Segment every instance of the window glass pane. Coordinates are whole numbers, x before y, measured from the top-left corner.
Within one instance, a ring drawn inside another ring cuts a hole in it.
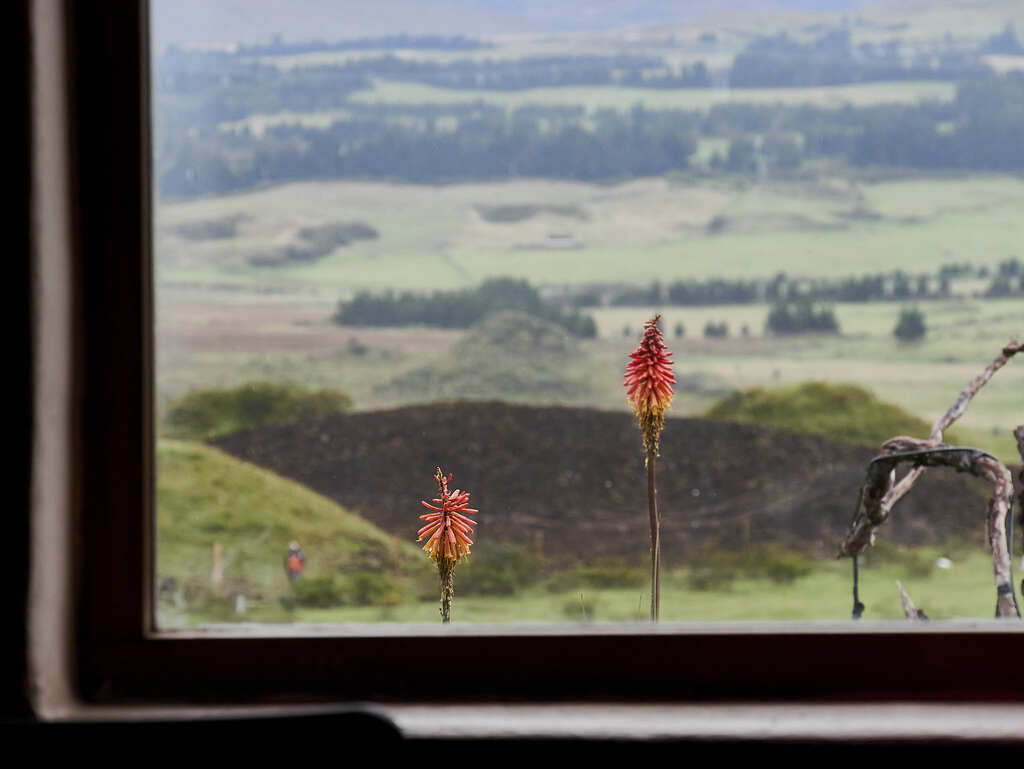
[[[456,560],[451,616],[457,622],[646,621],[652,614],[651,483],[658,489],[660,620],[845,620],[851,616],[851,559],[838,558],[871,459],[890,436],[927,439],[932,425],[1024,326],[1024,7],[1010,0],[973,7],[858,0],[688,3],[525,2],[380,0],[376,3],[155,2],[152,10],[157,382],[157,618],[161,629],[227,622],[437,622],[453,553]],[[992,482],[938,466],[925,473],[859,559],[864,619],[902,619],[901,590],[932,619],[992,618],[998,584],[1014,585],[1005,557],[994,582],[985,524]],[[1024,421],[1023,355],[994,374],[944,439],[986,453],[959,455],[969,470],[994,459],[1020,465],[1013,428]],[[480,510],[435,541],[435,561],[422,548],[439,529],[421,502],[438,498],[437,467],[450,480],[451,504]],[[637,404],[631,408],[623,382],[631,359]]]

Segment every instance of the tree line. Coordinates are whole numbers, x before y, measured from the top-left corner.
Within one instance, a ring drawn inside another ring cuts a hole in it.
[[[593,288],[584,289],[569,300],[578,307],[590,307],[605,304],[612,306],[642,306],[646,305],[699,306],[764,303],[799,300],[829,302],[903,301],[909,299],[934,299],[950,297],[952,277],[944,266],[934,276],[924,273],[912,275],[900,270],[885,273],[829,278],[791,277],[782,272],[767,278],[741,279],[717,278],[705,280],[679,280],[666,284],[656,281],[648,286],[619,285],[600,291]],[[1019,261],[1011,258],[992,281],[1007,281],[1014,285],[1018,272],[1007,272]],[[960,271],[954,266],[955,275],[979,274],[980,270]]]
[[[381,293],[360,292],[350,299],[339,302],[333,321],[340,325],[363,326],[393,326],[424,325],[445,328],[467,328],[488,315],[505,310],[518,310],[559,325],[577,337],[592,338],[597,336],[597,327],[592,317],[576,311],[567,311],[543,299],[537,289],[524,280],[508,278],[487,279],[479,287],[426,293],[388,291]]]
[[[423,183],[496,180],[523,177],[603,181],[657,175],[689,168],[700,136],[730,137],[728,153],[712,158],[711,173],[755,174],[764,166],[783,173],[796,171],[807,158],[831,157],[860,166],[891,166],[922,170],[1024,170],[1024,72],[961,83],[952,102],[841,108],[742,104],[719,105],[706,112],[635,108],[625,113],[609,109],[586,115],[580,107],[530,107],[508,112],[488,105],[377,107],[347,103],[344,91],[353,84],[339,84],[330,102],[352,114],[323,127],[290,123],[267,128],[263,133],[218,130],[203,122],[236,114],[230,103],[194,119],[207,128],[185,131],[189,118],[177,112],[172,123],[157,123],[157,169],[160,194],[176,196],[223,193],[263,184],[310,179],[374,178]],[[260,96],[277,107],[300,110],[324,107],[319,88],[290,93],[284,80],[277,92]]]

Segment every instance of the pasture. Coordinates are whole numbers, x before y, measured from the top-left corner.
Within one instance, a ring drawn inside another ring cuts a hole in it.
[[[758,89],[698,88],[662,89],[608,86],[583,86],[543,87],[511,91],[442,88],[418,83],[383,80],[376,80],[373,88],[352,92],[350,100],[357,103],[398,105],[421,104],[437,105],[486,103],[512,110],[529,105],[582,105],[590,114],[602,108],[626,111],[637,105],[654,110],[676,109],[705,112],[715,105],[739,103],[770,105],[811,105],[827,108],[840,108],[846,105],[869,106],[884,104],[914,104],[925,100],[950,101],[955,95],[954,83],[931,81],[906,81],[835,86]]]
[[[338,300],[360,290],[438,290],[472,286],[491,276],[516,276],[549,290],[584,284],[669,282],[688,278],[793,276],[836,277],[900,270],[934,274],[942,264],[967,262],[991,268],[1019,252],[1024,238],[1024,181],[1010,176],[970,175],[957,177],[780,179],[763,181],[643,179],[611,186],[529,180],[435,187],[365,182],[298,183],[235,195],[161,205],[156,223],[158,402],[197,388],[236,385],[249,380],[298,381],[312,387],[340,388],[353,396],[359,410],[397,406],[404,398],[383,386],[444,356],[460,337],[458,330],[341,328],[329,321]],[[573,366],[574,375],[594,383],[582,405],[624,409],[619,370],[645,318],[664,310],[667,338],[689,380],[676,399],[677,414],[699,414],[721,391],[817,379],[860,384],[931,422],[1010,337],[1024,335],[1024,300],[975,298],[984,281],[954,280],[952,298],[921,303],[929,331],[923,343],[899,346],[891,335],[901,304],[893,302],[838,304],[835,309],[842,333],[834,337],[765,338],[766,305],[691,307],[606,307],[593,310],[600,338],[579,345],[584,354]],[[978,443],[1013,461],[1016,455],[1006,424],[1024,415],[1024,368],[1013,363],[986,387],[963,421]],[[300,230],[334,222],[362,222],[380,232],[377,239],[351,241],[319,259],[259,267],[251,259],[296,242]],[[181,227],[231,221],[232,236],[201,239],[183,237]],[[703,339],[707,321],[728,323],[728,339]],[[526,212],[514,222],[487,213],[505,206]],[[552,232],[570,236],[570,247],[550,247]],[[685,339],[673,338],[676,323],[685,325]]]
[[[812,180],[642,179],[609,186],[533,180],[430,186],[368,182],[313,182],[290,184],[247,193],[161,205],[157,221],[157,280],[161,285],[200,291],[282,292],[331,299],[360,290],[417,290],[474,285],[489,276],[523,277],[538,285],[621,282],[646,283],[690,278],[769,276],[780,271],[807,277],[859,275],[899,268],[910,274],[935,271],[943,263],[962,262],[990,266],[1019,253],[1024,231],[1024,181],[1010,176],[971,175],[875,181],[826,177]],[[367,223],[379,232],[379,238],[349,243],[319,259],[259,267],[259,258],[295,243],[302,228],[338,221]],[[186,239],[175,230],[183,224],[217,220],[239,217],[235,237],[202,240]],[[538,213],[517,222],[489,221],[480,215],[481,206],[532,205]],[[569,235],[568,248],[552,246],[551,234]]]
[[[767,580],[739,579],[721,590],[695,590],[688,586],[688,572],[682,569],[663,576],[662,621],[697,622],[737,622],[766,620],[849,622],[851,603],[850,563],[846,560],[819,563],[817,572],[784,586]],[[991,620],[995,598],[991,575],[991,559],[981,552],[965,552],[949,570],[933,569],[927,577],[914,576],[899,566],[866,567],[861,573],[860,595],[868,606],[864,621],[904,620],[895,582],[900,580],[919,608],[923,608],[931,619],[966,619]],[[459,596],[457,575],[453,617],[455,622],[642,622],[650,615],[646,588],[590,589],[550,592],[543,587],[532,588],[514,596]],[[437,622],[437,602],[427,601],[390,607],[357,607],[320,610],[300,609],[293,614],[296,622]],[[936,558],[939,550],[921,549],[923,558]],[[468,582],[472,577],[467,567],[464,578]]]

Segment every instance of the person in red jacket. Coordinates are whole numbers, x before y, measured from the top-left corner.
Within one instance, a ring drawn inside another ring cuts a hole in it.
[[[297,541],[292,541],[289,546],[289,551],[285,558],[285,568],[290,582],[294,582],[304,572],[306,558]]]

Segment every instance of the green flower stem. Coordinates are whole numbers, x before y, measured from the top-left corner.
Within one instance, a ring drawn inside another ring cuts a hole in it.
[[[657,508],[657,504],[655,480],[655,467],[657,452],[653,449],[649,449],[646,458],[648,502],[650,523],[651,545],[651,621],[658,621],[660,614],[660,521]]]

